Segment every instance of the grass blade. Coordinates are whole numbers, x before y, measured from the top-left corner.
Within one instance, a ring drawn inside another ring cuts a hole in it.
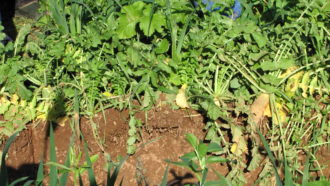
[[[25,182],[23,186],[28,186],[33,185],[31,184],[35,181],[32,180],[28,180],[30,181]]]
[[[92,163],[90,157],[88,153],[88,149],[87,144],[85,141],[84,145],[86,160],[88,167],[87,169],[89,177],[90,185],[91,186],[97,186],[94,173],[92,167]]]
[[[124,162],[126,161],[127,157],[126,158],[122,158],[120,161],[119,165],[116,166],[114,171],[111,175],[111,178],[109,174],[110,174],[110,169],[108,170],[108,174],[107,181],[108,179],[107,183],[107,186],[114,186],[118,176],[119,171],[121,168]]]
[[[66,172],[64,172],[61,176],[59,180],[59,185],[61,186],[65,186],[66,184],[69,173],[67,170]],[[70,146],[71,148],[73,144],[73,140],[72,139],[74,138],[71,138],[71,139],[69,147],[67,154],[66,160],[64,166],[66,167],[70,167],[70,161],[71,157],[70,150]]]
[[[19,178],[11,183],[9,186],[14,186],[21,182],[22,182],[28,179],[28,177],[22,177],[20,178]]]
[[[208,173],[208,168],[205,168],[203,171],[202,178],[200,182],[200,185],[203,186],[204,186],[206,182],[206,178]]]
[[[3,151],[3,152],[1,160],[0,177],[0,183],[6,186],[7,184],[8,186],[8,176],[7,172],[6,161],[5,159],[8,152],[10,146],[14,141],[15,139],[18,134],[18,132],[15,133],[10,137],[6,143],[4,148]]]
[[[161,184],[159,185],[162,186],[167,186],[168,172],[169,166],[167,166],[163,177],[162,180]]]
[[[56,162],[55,140],[54,135],[52,124],[50,121],[50,161],[52,162]],[[49,182],[50,186],[57,186],[57,177],[58,173],[57,168],[56,166],[51,164],[50,167],[50,175]]]
[[[309,176],[310,160],[310,156],[311,156],[309,152],[306,153],[308,153],[304,166],[304,168],[302,182],[302,186],[307,186],[308,184]]]
[[[294,185],[292,177],[290,170],[290,168],[288,166],[286,158],[284,156],[284,160],[285,174],[284,185],[287,186],[292,186]]]
[[[270,159],[272,164],[273,164],[273,167],[276,178],[276,185],[279,186],[283,186],[283,184],[281,180],[277,170],[276,167],[275,158],[272,153],[268,144],[266,140],[259,130],[258,129],[258,133],[264,146],[265,146],[265,148]]]
[[[35,185],[37,186],[41,186],[42,184],[42,182],[44,178],[43,170],[44,172],[43,167],[44,164],[42,160],[39,164],[38,169],[36,181]]]

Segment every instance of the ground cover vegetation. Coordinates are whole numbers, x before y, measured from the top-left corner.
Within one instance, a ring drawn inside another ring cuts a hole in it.
[[[323,0],[270,0],[266,1],[248,0],[240,0],[240,11],[232,8],[236,1],[203,1],[167,0],[121,1],[91,0],[40,0],[42,16],[35,22],[20,25],[16,40],[5,44],[0,43],[0,113],[4,119],[0,122],[2,139],[24,129],[27,123],[39,120],[45,120],[58,124],[64,116],[69,116],[76,137],[80,135],[79,128],[80,116],[90,117],[111,107],[130,110],[129,137],[127,144],[127,154],[135,154],[139,128],[144,124],[133,116],[138,111],[147,110],[154,106],[160,94],[174,95],[172,108],[177,109],[193,108],[204,114],[207,119],[205,139],[201,142],[191,134],[187,134],[187,140],[195,150],[183,156],[181,162],[168,162],[189,168],[196,173],[200,185],[217,184],[239,185],[247,183],[242,171],[251,171],[257,168],[262,161],[265,165],[259,175],[258,184],[267,184],[274,178],[277,185],[312,184],[322,184],[328,175],[322,175],[323,166],[318,163],[315,154],[320,147],[329,144],[330,122],[329,114],[330,68],[329,49],[330,3]],[[219,175],[219,182],[205,182],[209,163],[225,162],[232,168],[227,175]],[[53,166],[51,173],[55,180],[58,173],[55,167],[70,170],[70,165],[58,165],[54,159],[47,166]],[[317,171],[321,171],[321,176],[312,176]],[[303,156],[305,161],[299,160],[297,156]],[[90,165],[91,161],[88,157],[86,163]],[[0,40],[6,36],[1,33]],[[87,169],[91,175],[93,170]],[[76,170],[78,178],[80,170]],[[309,183],[318,180],[322,181]]]

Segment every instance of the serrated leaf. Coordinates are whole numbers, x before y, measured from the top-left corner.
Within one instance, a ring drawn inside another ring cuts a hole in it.
[[[117,19],[118,23],[118,27],[116,31],[117,34],[119,39],[127,39],[133,37],[136,33],[136,25],[140,20],[143,15],[143,8],[145,7],[145,3],[142,2],[142,1],[138,1],[130,5],[126,6],[123,7],[121,13],[122,11],[122,15]]]

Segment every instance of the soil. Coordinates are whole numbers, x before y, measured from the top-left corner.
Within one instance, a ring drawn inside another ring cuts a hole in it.
[[[144,123],[140,135],[140,139],[136,153],[128,157],[119,173],[117,185],[121,180],[124,186],[137,185],[158,185],[161,181],[167,166],[169,166],[168,185],[183,185],[189,183],[197,183],[197,178],[189,170],[170,164],[166,163],[165,160],[178,161],[180,156],[193,150],[191,146],[185,141],[185,134],[192,133],[199,139],[203,139],[205,135],[204,127],[206,122],[204,117],[200,113],[190,110],[173,110],[167,106],[160,106],[154,108],[147,112],[141,112],[134,115]],[[98,155],[98,159],[93,165],[93,169],[96,176],[96,180],[99,185],[106,185],[107,170],[106,166],[109,161],[108,156],[113,161],[117,162],[116,158],[119,156],[126,156],[128,133],[129,112],[112,109],[108,109],[103,113],[99,113],[93,119],[82,118],[80,124],[81,132],[88,145],[89,155]],[[21,132],[14,143],[11,145],[8,156],[7,163],[9,178],[12,180],[25,176],[35,179],[40,161],[49,162],[49,125],[44,122],[29,124],[27,129]],[[69,146],[72,133],[69,120],[62,125],[58,125],[54,126],[57,158],[58,163],[64,164]],[[245,173],[245,177],[250,182],[245,185],[252,185],[257,179],[262,166],[254,171]],[[226,175],[229,170],[227,164],[213,164],[212,167],[222,175]],[[320,156],[325,157],[324,162],[329,161],[329,153],[324,151],[320,151]],[[86,170],[82,177],[84,184],[88,185],[88,176]],[[208,176],[208,180],[214,180],[218,178],[211,170]],[[79,149],[83,152],[83,143],[75,143],[75,149]],[[70,175],[68,185],[74,185],[73,175]],[[323,170],[328,174],[330,168]],[[47,178],[44,183],[47,185]],[[45,171],[48,172],[47,165]]]

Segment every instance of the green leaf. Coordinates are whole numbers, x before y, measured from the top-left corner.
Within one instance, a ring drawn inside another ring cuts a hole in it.
[[[217,105],[215,105],[213,101],[208,101],[210,102],[202,102],[201,105],[207,112],[207,116],[211,119],[213,120],[217,120],[220,116],[223,116],[223,114],[220,109]]]
[[[213,142],[209,144],[208,147],[207,152],[218,152],[223,150],[223,148],[218,144],[214,142]]]
[[[155,52],[158,54],[164,53],[168,51],[169,49],[169,41],[166,39],[162,39],[157,45],[156,49],[155,47]]]
[[[238,80],[238,78],[235,78],[231,80],[230,83],[230,88],[236,89],[240,87],[241,87],[241,85]]]
[[[217,156],[209,156],[206,161],[206,164],[217,163],[221,163],[230,161],[228,159]]]
[[[258,32],[254,32],[253,31],[252,36],[257,43],[259,47],[260,48],[264,47],[267,43],[267,39],[262,33]]]
[[[44,164],[42,160],[39,164],[37,174],[36,182],[36,186],[41,186],[42,184],[42,182],[44,178],[44,171],[43,173],[44,169],[44,167],[43,169]]]
[[[205,157],[207,153],[208,148],[206,147],[208,146],[203,143],[201,143],[198,145],[197,152],[200,158]]]
[[[186,134],[186,140],[187,140],[189,144],[191,144],[194,149],[197,149],[198,145],[198,141],[197,137],[193,134]]]
[[[128,138],[127,143],[128,145],[132,145],[135,144],[135,143],[137,139],[135,136],[132,136]]]
[[[326,186],[330,185],[330,182],[328,181],[323,180],[321,181],[316,181],[307,183],[307,186]]]
[[[266,74],[261,77],[262,79],[265,83],[277,86],[281,81],[283,79],[279,78],[276,78],[278,77],[270,74]]]
[[[293,59],[286,59],[284,58],[279,61],[280,62],[265,61],[260,64],[260,68],[265,71],[272,71],[281,69],[284,70],[289,68],[295,65],[295,63]]]
[[[136,33],[136,25],[140,20],[143,15],[143,8],[145,7],[145,3],[143,3],[142,1],[138,1],[130,5],[126,6],[123,7],[121,13],[122,11],[122,16],[121,14],[117,21],[118,23],[118,27],[116,31],[117,35],[118,35],[119,39],[127,39],[133,37]]]
[[[156,31],[160,33],[163,32],[163,28],[161,27],[165,26],[166,22],[165,16],[163,14],[159,13],[154,14],[152,15],[154,16],[150,17],[151,7],[151,5],[144,10],[144,15],[141,19],[139,24],[141,29],[146,36],[150,36]],[[150,18],[153,18],[152,19],[150,22]]]
[[[197,157],[195,152],[191,152],[187,153],[180,157],[180,159],[185,160],[183,161],[188,161],[195,160]]]

